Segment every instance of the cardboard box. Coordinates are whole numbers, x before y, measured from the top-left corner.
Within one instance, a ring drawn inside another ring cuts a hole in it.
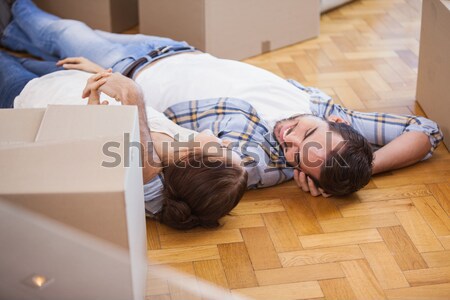
[[[319,34],[320,12],[320,0],[285,0],[281,2],[276,0],[218,0],[214,1],[206,0],[139,0],[139,10],[140,32],[145,34],[169,37],[175,40],[184,40],[201,50],[222,58],[235,59],[242,59],[296,43],[315,37]]]
[[[100,299],[99,295],[113,295],[107,299],[144,299],[146,284],[146,232],[142,172],[139,167],[140,155],[137,147],[127,147],[128,143],[139,142],[139,130],[137,108],[129,106],[73,106],[50,106],[45,109],[14,109],[0,110],[0,203],[5,203],[61,224],[126,254],[117,272],[126,268],[126,272],[111,275],[111,266],[102,271],[89,269],[97,265],[99,253],[87,249],[80,244],[80,254],[70,252],[48,257],[54,245],[48,238],[48,234],[39,230],[35,234],[47,236],[43,241],[18,236],[20,248],[25,248],[36,263],[27,265],[28,257],[23,260],[14,253],[2,253],[2,257],[13,257],[17,270],[13,272],[0,266],[0,277],[5,283],[11,275],[20,280],[42,270],[65,278],[56,278],[52,288],[39,295],[39,290],[27,289],[16,280],[7,287],[13,295],[14,288],[21,287],[22,292],[28,292],[28,299],[56,299]],[[91,280],[91,286],[78,286],[78,293],[64,284],[80,281]],[[71,266],[77,261],[87,268],[74,270]],[[114,161],[118,162],[116,167],[105,167],[105,163],[110,163]],[[58,239],[53,242],[64,249],[63,241]],[[35,235],[34,227],[27,227],[30,235]],[[110,262],[113,267],[118,262],[112,258]],[[10,228],[24,225],[11,223]],[[99,272],[105,277],[99,279]],[[109,285],[102,284],[109,279]],[[65,296],[64,290],[71,292]],[[107,258],[102,264],[108,264]],[[102,253],[106,258],[109,253]],[[0,239],[4,240],[3,233]]]
[[[421,34],[417,91],[417,99],[427,116],[431,119],[438,123],[444,134],[444,143],[449,151],[450,147],[450,102],[449,104],[450,87],[449,83],[450,73],[450,0],[428,0],[423,2]]]
[[[138,24],[138,13],[137,0],[51,0],[34,0],[37,6],[45,11],[65,19],[72,19],[82,21],[94,29],[98,29],[106,31],[120,33],[133,27]]]

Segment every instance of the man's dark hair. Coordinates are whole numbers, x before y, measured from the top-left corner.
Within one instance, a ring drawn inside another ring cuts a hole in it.
[[[319,181],[320,186],[327,193],[338,196],[346,195],[357,191],[365,186],[369,182],[372,173],[373,151],[370,144],[366,138],[350,126],[344,123],[327,122],[329,126],[330,131],[340,134],[346,143],[342,149],[333,150],[327,154],[326,163],[322,166]]]

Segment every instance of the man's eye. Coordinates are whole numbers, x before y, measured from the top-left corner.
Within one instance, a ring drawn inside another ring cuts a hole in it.
[[[305,134],[304,139],[305,139],[309,136],[310,130],[307,130]]]
[[[318,127],[314,128],[313,130],[309,129],[306,133],[304,139],[308,138],[310,136],[316,131]]]

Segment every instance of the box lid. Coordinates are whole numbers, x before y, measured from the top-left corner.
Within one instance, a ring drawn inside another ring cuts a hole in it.
[[[0,195],[65,193],[104,192],[123,191],[127,170],[124,166],[124,134],[138,131],[137,108],[132,106],[50,106],[46,109],[8,110],[0,113],[0,127],[15,128],[10,132],[5,131],[0,132],[0,168],[2,172],[0,176]],[[105,167],[104,162],[110,162],[116,160],[116,167]],[[113,145],[109,153],[104,152],[109,143]],[[115,153],[116,157],[110,156],[111,152]],[[130,137],[137,136],[130,133]],[[136,155],[133,159],[140,159]]]

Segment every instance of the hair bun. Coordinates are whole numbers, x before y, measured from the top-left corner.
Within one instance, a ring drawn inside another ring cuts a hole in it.
[[[198,217],[192,214],[189,206],[184,202],[166,198],[161,213],[160,220],[164,223],[170,226],[180,229],[190,229],[199,225],[200,221]]]

